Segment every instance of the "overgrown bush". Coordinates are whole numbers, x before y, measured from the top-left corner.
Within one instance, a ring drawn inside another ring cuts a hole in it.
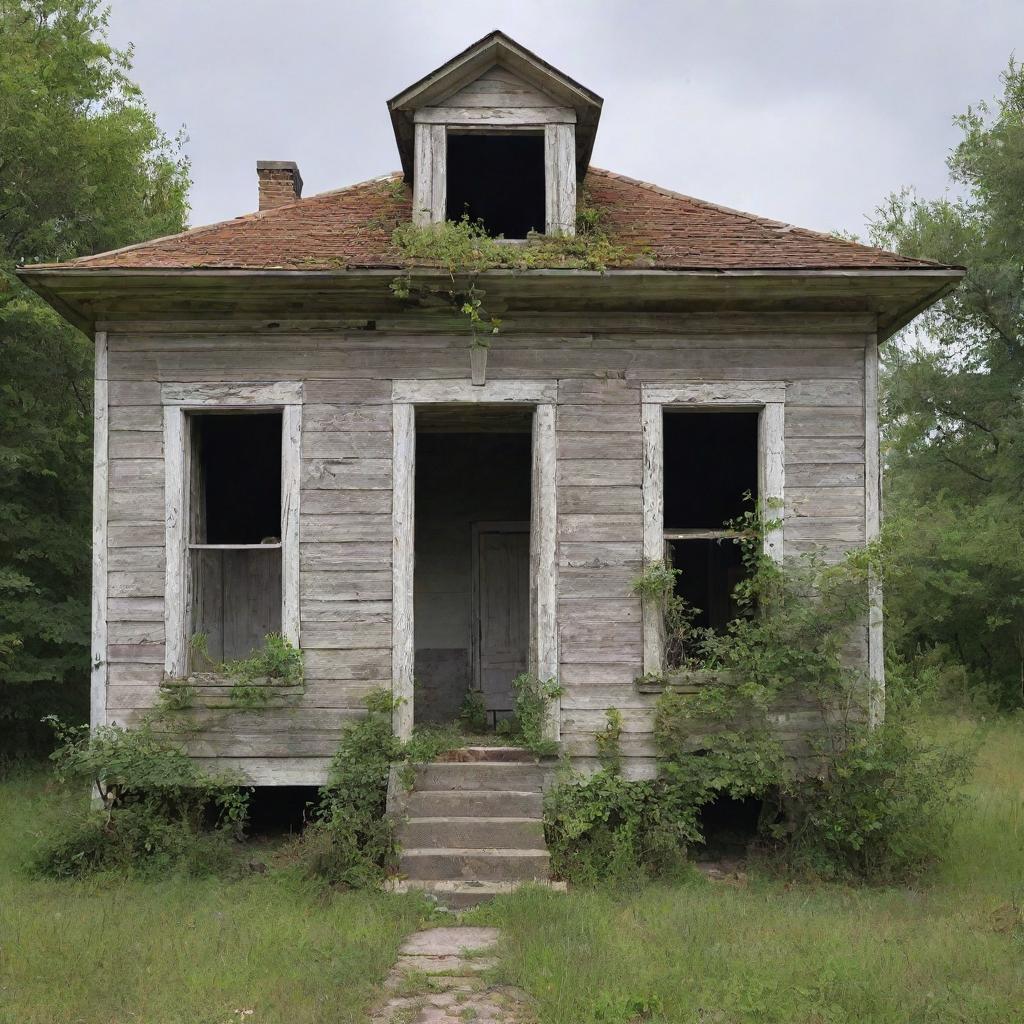
[[[538,756],[550,756],[558,751],[558,743],[545,737],[545,728],[554,701],[560,697],[563,691],[556,679],[541,680],[529,673],[522,673],[512,681],[514,714],[512,719],[503,720],[498,726],[498,731]]]
[[[367,715],[346,727],[329,770],[328,782],[321,790],[314,822],[308,827],[300,843],[300,854],[312,874],[352,888],[374,886],[395,868],[397,859],[392,822],[386,815],[387,792],[391,766],[397,764],[400,783],[411,787],[417,765],[431,760],[462,743],[461,733],[454,727],[420,726],[405,744],[393,735],[392,717],[397,703],[389,691],[379,690],[366,698]]]
[[[246,824],[249,792],[234,776],[206,774],[180,749],[155,732],[149,722],[131,730],[112,725],[89,731],[87,727],[69,727],[51,718],[61,744],[51,756],[59,782],[95,787],[103,808],[65,819],[42,843],[35,860],[36,868],[49,876],[68,877],[105,869],[123,869],[145,873],[174,867],[194,873],[218,870],[229,860],[229,840],[242,838]]]
[[[686,665],[714,673],[696,692],[666,692],[659,698],[654,727],[660,767],[657,780],[626,782],[616,774],[615,722],[595,737],[602,770],[591,777],[570,774],[546,799],[546,826],[555,867],[568,878],[584,881],[632,871],[660,875],[674,860],[666,854],[674,840],[677,854],[702,841],[700,809],[720,796],[764,801],[757,843],[775,866],[825,877],[885,881],[912,878],[936,858],[972,762],[969,750],[916,742],[898,701],[884,721],[872,722],[870,681],[861,669],[849,666],[843,650],[867,620],[869,574],[882,578],[885,565],[877,547],[852,553],[840,565],[825,565],[811,556],[794,560],[783,569],[761,551],[760,534],[747,519],[741,540],[746,574],[733,593],[741,613],[721,636],[708,631],[690,634]],[[796,710],[805,718],[805,749],[799,760],[784,748],[777,723]],[[637,582],[645,597],[670,596],[675,572],[660,566]]]

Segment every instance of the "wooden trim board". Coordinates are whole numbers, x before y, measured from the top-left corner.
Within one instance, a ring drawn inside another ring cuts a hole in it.
[[[93,729],[106,724],[107,646],[108,491],[109,487],[108,447],[109,439],[108,376],[108,345],[106,331],[97,331],[95,335],[93,487],[92,546],[91,651],[90,706],[90,724]]]
[[[868,545],[879,538],[881,524],[881,470],[879,450],[878,393],[878,377],[879,363],[877,338],[869,334],[865,346],[864,407],[865,423],[864,453],[865,457],[865,538]],[[869,706],[869,722],[879,724],[884,719],[885,701],[885,677],[883,637],[883,598],[881,584],[873,575],[869,575],[868,648]]]

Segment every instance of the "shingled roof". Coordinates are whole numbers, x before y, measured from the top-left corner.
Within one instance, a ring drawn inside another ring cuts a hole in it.
[[[397,173],[260,212],[94,256],[84,257],[59,265],[83,270],[119,269],[344,270],[401,268],[404,261],[390,239],[396,225],[411,218],[410,194]],[[940,268],[940,264],[911,258],[705,202],[591,166],[583,183],[592,205],[601,211],[603,224],[628,255],[618,269],[646,268],[665,271],[706,271],[919,270]]]

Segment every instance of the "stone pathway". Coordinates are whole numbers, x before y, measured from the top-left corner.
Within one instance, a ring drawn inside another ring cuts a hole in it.
[[[483,927],[440,927],[425,930],[412,935],[401,948],[399,957],[385,984],[391,996],[371,1017],[372,1024],[530,1024],[529,997],[521,991],[510,987],[490,985],[479,975],[497,962],[488,953],[498,942],[499,929]]]

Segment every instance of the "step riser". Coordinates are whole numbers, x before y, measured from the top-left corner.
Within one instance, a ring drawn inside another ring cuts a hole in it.
[[[542,797],[540,793],[530,793],[451,790],[435,791],[413,791],[408,797],[406,812],[410,818],[423,817],[540,817],[542,813]]]
[[[542,786],[542,771],[538,767],[527,765],[483,762],[479,763],[435,763],[422,766],[417,770],[415,789],[421,791],[449,790],[454,791],[540,791]]]
[[[400,860],[400,872],[411,880],[455,880],[508,881],[543,880],[549,877],[549,857],[547,853],[539,852],[512,857],[500,854],[435,852],[418,854],[402,853]]]
[[[476,819],[464,820],[449,819],[445,820],[429,821],[411,819],[399,828],[397,837],[400,845],[406,848],[473,848],[538,849],[544,846],[543,826],[540,820],[525,821]]]

